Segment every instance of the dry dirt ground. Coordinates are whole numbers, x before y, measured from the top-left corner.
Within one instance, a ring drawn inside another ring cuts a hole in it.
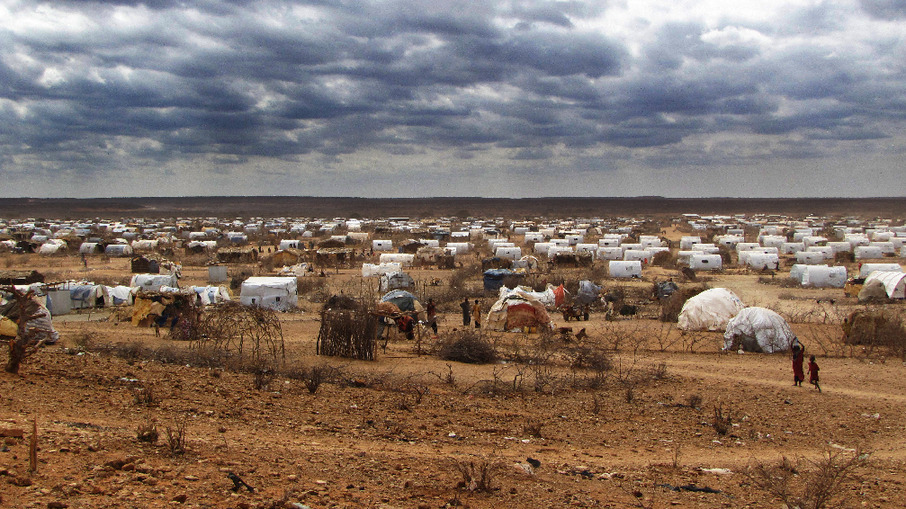
[[[75,314],[54,321],[63,340],[28,359],[18,375],[0,374],[0,461],[0,507],[140,508],[167,507],[245,508],[250,507],[645,507],[782,507],[781,502],[746,472],[790,458],[794,493],[817,485],[816,467],[828,453],[841,462],[861,450],[871,456],[839,490],[831,507],[906,507],[906,367],[900,359],[842,355],[824,324],[792,324],[811,352],[819,355],[823,392],[793,385],[788,356],[722,353],[719,333],[682,337],[671,326],[643,317],[608,322],[599,314],[572,328],[586,327],[590,337],[624,337],[620,351],[610,353],[611,367],[594,384],[594,371],[570,369],[562,363],[532,365],[509,362],[474,365],[443,361],[429,354],[417,355],[415,343],[394,338],[372,363],[315,356],[319,305],[304,301],[302,312],[281,315],[289,366],[335,365],[343,375],[310,393],[299,379],[277,375],[265,388],[253,374],[164,363],[153,357],[122,358],[129,348],[101,348],[107,344],[186,348],[146,330],[107,320],[107,313]],[[817,300],[835,297],[845,306],[839,290],[803,290],[758,283],[755,275],[729,273],[711,277],[710,286],[729,286],[749,304],[808,308],[810,318],[840,314]],[[128,278],[127,261],[91,259],[88,271],[78,268],[78,259],[29,257],[28,266],[57,277]],[[538,342],[538,335],[494,334],[487,336],[511,352],[515,343],[527,351]],[[441,335],[460,325],[457,309],[442,309]],[[29,473],[29,439],[37,422],[37,470]],[[349,289],[355,270],[327,277],[330,285]],[[203,267],[185,267],[186,285],[205,280]],[[156,428],[160,436],[152,443],[137,438],[139,428]],[[730,418],[722,435],[714,424],[717,409]],[[254,488],[233,490],[230,471]],[[173,454],[181,431],[185,452]],[[486,470],[489,489],[476,482]]]

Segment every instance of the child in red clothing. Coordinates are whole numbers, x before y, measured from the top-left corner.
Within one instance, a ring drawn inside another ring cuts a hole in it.
[[[810,376],[810,383],[813,384],[821,393],[821,389],[819,383],[819,368],[816,362],[814,355],[811,355],[808,365],[808,369]]]
[[[800,386],[804,378],[803,361],[804,363],[804,349],[798,344],[794,344],[792,350],[792,364],[794,375],[794,386]]]

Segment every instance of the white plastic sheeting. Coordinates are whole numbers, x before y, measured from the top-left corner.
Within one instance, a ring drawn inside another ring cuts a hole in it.
[[[283,311],[295,308],[298,302],[297,289],[297,281],[295,277],[251,277],[242,283],[240,291],[240,303],[244,305],[258,306]]]
[[[745,307],[743,303],[735,293],[725,288],[714,288],[705,291],[688,299],[682,308],[678,318],[678,328],[685,330],[718,330],[725,329],[729,320]]]
[[[736,347],[745,351],[769,353],[788,350],[795,336],[786,320],[775,312],[769,309],[758,307],[748,307],[739,311],[727,324],[724,336],[725,340],[724,350]]]
[[[906,273],[901,272],[879,271],[874,271],[867,276],[864,283],[868,285],[871,281],[876,280],[880,281],[884,287],[888,297],[892,299],[902,299],[906,298]]]

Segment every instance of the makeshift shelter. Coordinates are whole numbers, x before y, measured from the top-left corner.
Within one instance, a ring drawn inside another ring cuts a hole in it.
[[[739,311],[727,324],[724,336],[725,340],[724,350],[738,349],[751,352],[771,353],[789,350],[795,336],[786,320],[775,312],[769,309],[758,307],[748,307]]]
[[[540,327],[551,327],[551,320],[543,304],[528,292],[516,288],[506,292],[492,305],[486,320],[487,326],[490,330],[505,331],[532,329]]]
[[[879,281],[883,287],[888,298],[895,299],[902,299],[906,298],[906,273],[901,272],[881,271],[874,271],[867,276],[863,286],[863,290],[868,286],[873,284],[874,281]]]
[[[362,268],[362,277],[374,277],[389,273],[400,272],[402,267],[400,263],[387,263],[377,264],[363,263]]]
[[[297,306],[298,301],[297,290],[297,279],[293,277],[251,277],[241,283],[239,301],[243,305],[263,307],[276,310],[285,311],[293,309]]]
[[[154,259],[143,256],[135,256],[130,260],[131,270],[132,273],[139,273],[158,274],[160,271],[159,260]]]
[[[903,272],[903,268],[897,263],[864,263],[860,265],[860,273],[859,277],[866,278],[871,272],[878,271],[882,271]]]
[[[0,336],[16,337],[19,331],[18,324],[20,316],[24,313],[26,317],[32,316],[33,318],[25,322],[25,327],[31,332],[33,341],[44,341],[44,344],[55,344],[59,339],[59,334],[53,327],[51,313],[35,294],[26,300],[23,311],[13,296],[4,297],[0,294]]]
[[[385,273],[380,277],[379,291],[383,292],[387,292],[391,290],[412,288],[416,285],[414,279],[409,275],[401,271],[391,273]]]
[[[64,284],[62,288],[68,290],[70,294],[71,305],[71,309],[89,309],[114,305],[113,298],[110,296],[106,286],[92,283],[82,282],[70,282]]]
[[[678,328],[685,330],[716,330],[725,329],[729,320],[745,307],[741,300],[731,291],[725,288],[713,288],[700,293],[690,298],[684,303],[678,318]]]
[[[498,299],[503,297],[514,290],[518,290],[523,294],[528,295],[542,303],[546,309],[554,309],[558,308],[565,303],[567,292],[562,284],[556,287],[548,283],[546,289],[541,292],[535,292],[530,287],[524,286],[518,286],[513,289],[510,289],[502,285],[498,291]]]
[[[395,305],[401,312],[414,312],[419,313],[423,311],[423,308],[416,297],[410,292],[403,290],[393,290],[383,295],[380,301]]]
[[[841,266],[813,265],[800,265],[802,271],[800,281],[802,286],[844,288],[847,278],[847,272],[846,268]]]
[[[588,280],[581,280],[579,283],[579,288],[574,300],[574,304],[587,305],[598,300],[598,296],[602,288],[601,286],[596,285],[592,282]]]
[[[506,278],[522,277],[524,274],[508,269],[488,269],[483,274],[483,284],[485,290],[495,291],[502,287]]]
[[[107,256],[116,257],[124,257],[133,255],[133,250],[131,246],[127,244],[110,244],[105,247],[104,252]]]
[[[191,286],[186,289],[188,293],[196,295],[196,302],[204,306],[206,306],[231,301],[231,296],[229,290],[224,286],[210,286]]]
[[[134,274],[129,285],[132,287],[138,287],[144,291],[158,291],[161,286],[178,287],[178,280],[176,275],[166,274]]]

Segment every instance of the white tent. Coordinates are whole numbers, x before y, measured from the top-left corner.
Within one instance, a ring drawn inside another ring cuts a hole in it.
[[[240,291],[240,303],[246,305],[264,307],[283,311],[295,308],[298,302],[297,289],[297,279],[293,277],[250,277],[242,283]]]
[[[382,253],[379,257],[379,264],[397,263],[401,265],[401,267],[409,267],[413,265],[415,257],[415,254],[395,253]]]
[[[864,284],[867,285],[874,280],[880,281],[883,285],[887,296],[892,299],[902,299],[906,298],[906,273],[901,272],[881,271],[874,271],[866,277]]]
[[[902,267],[897,263],[863,263],[860,267],[860,278],[866,278],[871,272],[878,271],[903,272]]]
[[[387,273],[399,272],[402,268],[401,263],[386,263],[376,264],[364,263],[362,266],[362,277],[377,277]]]
[[[678,328],[685,330],[717,330],[724,329],[731,318],[745,307],[741,300],[731,291],[725,288],[712,288],[688,299],[683,306],[678,318]]]
[[[788,350],[795,336],[786,320],[775,312],[769,309],[758,307],[748,307],[739,311],[726,325],[724,351],[735,347],[747,351],[769,353]]]
[[[142,290],[147,291],[158,291],[161,286],[178,287],[177,277],[175,275],[165,274],[134,274],[129,285],[132,287],[138,287]]]
[[[642,277],[642,266],[641,261],[634,261],[613,260],[609,261],[608,269],[610,277],[615,278],[621,278]]]
[[[718,254],[713,254],[690,252],[691,254],[689,258],[688,264],[690,268],[698,270],[718,270],[722,269],[722,257]]]
[[[803,286],[844,288],[847,278],[847,272],[846,268],[841,266],[813,265],[804,265],[801,274],[800,281]]]
[[[191,286],[186,290],[189,292],[195,293],[200,300],[201,304],[206,306],[232,300],[228,289],[224,286]]]

